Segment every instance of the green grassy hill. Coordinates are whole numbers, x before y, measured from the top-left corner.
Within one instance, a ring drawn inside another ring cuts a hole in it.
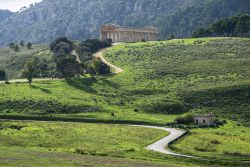
[[[19,119],[53,120],[112,123],[124,123],[166,125],[177,117],[188,114],[213,112],[221,120],[225,119],[229,123],[217,128],[191,129],[189,135],[177,142],[173,148],[179,152],[207,157],[207,161],[178,159],[181,163],[198,164],[235,166],[235,164],[242,166],[249,164],[249,144],[250,95],[250,49],[249,45],[250,39],[238,38],[202,38],[200,39],[183,39],[157,42],[123,43],[107,50],[104,55],[107,60],[125,70],[120,74],[98,77],[96,81],[88,76],[74,79],[36,82],[31,86],[25,83],[5,85],[0,83],[0,118]],[[145,153],[139,151],[139,159],[147,159],[163,161],[166,157],[156,153]],[[48,53],[39,51],[37,55],[47,57]],[[170,162],[177,159],[166,156]],[[9,134],[7,138],[15,138]],[[41,136],[48,134],[41,132]],[[109,155],[108,151],[103,152]],[[132,158],[126,155],[125,158]],[[93,149],[98,152],[98,148]]]
[[[50,61],[51,59],[52,54],[48,51],[48,46],[46,45],[35,45],[30,49],[25,48],[27,47],[20,47],[20,50],[17,52],[10,48],[0,48],[0,69],[5,69],[10,79],[15,78],[20,78],[22,70],[24,67],[25,62],[26,62],[33,59],[34,57],[38,57],[41,59]]]
[[[82,78],[58,81],[43,81],[35,83],[32,87],[25,84],[0,85],[1,93],[0,106],[2,110],[1,114],[11,114],[9,113],[32,115],[54,115],[59,114],[64,116],[81,117],[94,119],[117,120],[134,120],[162,124],[172,121],[178,115],[188,113],[202,113],[213,112],[218,118],[235,120],[247,125],[250,116],[249,89],[250,79],[249,39],[231,38],[205,38],[201,39],[171,40],[172,41],[121,44],[108,50],[105,54],[107,60],[124,69],[123,73],[117,75],[104,77],[99,77],[97,82],[86,76]],[[35,55],[45,57],[49,57],[47,51],[42,52],[40,47]],[[7,57],[5,65],[10,64],[11,56],[3,56],[3,58]],[[18,56],[15,52],[15,62],[19,63]],[[20,53],[22,61],[24,61],[24,56]],[[19,67],[14,64],[13,68]],[[20,72],[20,67],[16,72]]]
[[[105,56],[109,61],[124,69],[124,73],[112,79],[121,85],[122,89],[120,96],[124,96],[131,101],[130,106],[136,107],[143,111],[153,113],[176,114],[190,112],[212,112],[218,117],[236,120],[247,124],[250,117],[249,92],[250,94],[250,55],[249,39],[225,38],[203,38],[199,39],[174,40],[163,42],[154,42],[130,44],[123,44],[109,50]]]

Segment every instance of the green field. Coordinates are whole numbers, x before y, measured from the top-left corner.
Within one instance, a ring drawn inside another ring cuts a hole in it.
[[[143,128],[133,127],[126,125],[89,124],[73,123],[40,122],[2,122],[0,125],[1,147],[7,146],[12,147],[23,147],[37,150],[69,152],[73,152],[81,154],[106,156],[121,157],[135,157],[146,150],[143,148],[156,140],[162,138],[168,134],[165,132],[158,130]]]
[[[76,131],[77,136],[71,140],[75,142],[57,143],[62,144],[61,148],[54,145],[50,149],[38,147],[38,144],[46,144],[45,136],[50,134],[48,126],[56,126],[57,122],[46,125],[42,123],[15,123],[19,124],[29,124],[30,130],[37,126],[37,133],[45,138],[34,142],[34,138],[20,142],[29,144],[22,146],[13,146],[17,149],[21,147],[30,150],[50,152],[65,152],[72,154],[77,147],[89,148],[86,154],[90,154],[93,150],[97,156],[104,156],[112,157],[116,154],[126,158],[136,158],[156,161],[160,163],[167,161],[174,165],[176,163],[202,166],[207,165],[243,166],[249,163],[249,144],[250,138],[249,134],[250,106],[250,39],[238,38],[203,38],[201,39],[185,39],[155,42],[123,43],[107,50],[104,56],[110,62],[123,69],[123,73],[106,76],[97,76],[97,82],[87,75],[76,79],[34,82],[31,87],[26,83],[0,84],[0,118],[19,119],[53,120],[101,123],[142,124],[165,125],[173,121],[177,117],[189,114],[213,112],[217,119],[228,121],[225,125],[217,128],[191,129],[188,135],[173,145],[173,149],[181,153],[207,157],[206,160],[188,160],[184,158],[176,158],[156,153],[148,152],[141,148],[165,134],[152,131],[147,129],[141,133],[157,133],[154,137],[146,139],[143,134],[130,141],[119,139],[113,140],[115,146],[120,146],[116,144],[125,142],[124,149],[120,150],[111,147],[111,152],[91,143],[77,143],[92,135],[92,142],[98,139],[102,134],[90,129],[100,125],[67,123],[67,128],[72,131],[78,130],[73,127],[84,129],[88,125],[90,133],[84,137]],[[7,128],[8,137],[6,141],[16,136],[17,142],[21,135],[28,135],[20,131]],[[119,135],[115,125],[114,132],[103,136],[106,140],[103,145],[112,145],[112,137]],[[45,49],[40,54],[48,60],[50,56]],[[134,145],[133,140],[144,141],[143,145]],[[66,125],[58,124],[55,135],[60,133],[60,128]],[[131,149],[136,151],[126,153],[126,149]],[[1,146],[10,149],[8,143]],[[104,129],[109,129],[109,125],[104,125]],[[66,139],[72,134],[65,134]],[[126,127],[127,131],[133,127]],[[135,131],[131,135],[140,133]],[[71,160],[78,164],[78,160]],[[6,131],[1,129],[0,134]],[[54,144],[55,138],[51,138]]]
[[[19,166],[76,166],[83,165],[100,166],[104,165],[111,166],[134,166],[143,165],[151,167],[156,166],[163,166],[167,167],[170,163],[173,166],[183,166],[183,164],[191,165],[191,162],[175,162],[171,157],[159,160],[159,157],[151,152],[146,150],[145,147],[155,141],[167,135],[168,133],[164,131],[138,127],[133,127],[126,125],[89,124],[77,123],[38,122],[0,122],[0,137],[1,141],[0,146],[0,155],[1,159],[0,164],[2,166],[10,166],[14,165]],[[169,159],[167,165],[165,159]],[[97,161],[101,161],[106,164],[103,164]]]
[[[172,146],[173,149],[179,152],[182,152],[189,155],[200,156],[205,157],[209,157],[213,156],[218,158],[222,158],[229,157],[227,158],[240,157],[246,157],[246,159],[250,157],[250,129],[241,125],[237,125],[233,122],[229,122],[229,123],[225,125],[218,128],[198,129],[194,129],[185,137]]]

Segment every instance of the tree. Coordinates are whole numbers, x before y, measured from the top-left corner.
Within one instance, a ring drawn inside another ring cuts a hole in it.
[[[13,49],[15,48],[15,43],[13,42],[12,41],[9,45],[10,48]]]
[[[172,34],[171,33],[170,39],[174,39],[176,37]]]
[[[20,42],[20,46],[22,46],[22,48],[25,44],[24,40],[21,40]]]
[[[56,44],[62,43],[60,42],[67,43],[69,45],[71,50],[73,49],[73,42],[71,41],[66,37],[60,37],[54,40],[54,41],[50,43],[50,50],[54,52],[54,48],[58,45]]]
[[[71,53],[72,52],[72,48],[69,44],[64,42],[59,42],[61,43],[57,43],[53,49],[53,51],[52,49],[53,53],[58,54],[63,54],[67,55]]]
[[[112,39],[108,39],[101,41],[103,42],[103,46],[106,47],[110,47],[111,46],[113,42],[112,43]]]
[[[31,49],[32,45],[31,41],[30,43],[29,41],[26,46],[28,49]]]
[[[76,59],[77,58],[73,55],[68,55],[68,56],[62,59],[57,62],[57,69],[65,78],[69,78],[73,77],[77,74],[79,74],[79,66],[80,66]]]
[[[220,20],[209,26],[205,28],[201,28],[196,31],[193,33],[193,37],[199,37],[218,36],[231,36],[235,37],[236,36],[242,37],[247,36],[247,35],[250,30],[250,15],[246,14],[238,14],[238,15],[221,20]]]
[[[17,45],[16,44],[14,48],[15,52],[18,52],[19,50],[19,46]]]
[[[6,72],[4,70],[0,70],[0,81],[5,81],[7,79],[6,74]]]
[[[95,58],[93,61],[92,65],[91,66],[93,70],[94,70],[97,75],[102,75],[109,74],[111,70],[110,71],[110,67],[106,64],[99,58]]]
[[[26,62],[23,73],[22,74],[23,77],[27,78],[30,85],[32,84],[33,77],[35,70],[35,65],[34,61],[30,61]]]

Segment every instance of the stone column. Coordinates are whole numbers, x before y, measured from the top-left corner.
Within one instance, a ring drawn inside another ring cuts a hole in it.
[[[139,38],[139,32],[136,32],[136,41],[139,42],[140,41]]]
[[[123,41],[127,42],[128,40],[128,32],[126,31],[124,31],[124,36]]]
[[[107,32],[107,39],[110,39],[110,32]]]
[[[117,32],[117,42],[119,42],[119,36],[120,32]]]
[[[113,43],[116,43],[117,39],[116,34],[116,32],[113,32]]]

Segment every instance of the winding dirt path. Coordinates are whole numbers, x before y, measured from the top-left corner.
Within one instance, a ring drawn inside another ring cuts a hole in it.
[[[99,58],[106,64],[112,68],[113,68],[115,72],[113,72],[117,74],[123,72],[123,69],[120,68],[112,64],[105,60],[104,56],[103,58],[103,54],[107,49],[108,48],[104,49],[103,49],[94,54],[94,57]],[[116,43],[112,45],[112,47],[118,44],[119,43]]]
[[[162,139],[146,147],[147,150],[150,150],[162,153],[169,155],[185,157],[190,158],[199,158],[197,157],[191,156],[175,153],[168,149],[167,148],[170,144],[172,142],[176,140],[182,136],[186,133],[186,131],[173,128],[169,128],[153,126],[135,125],[130,125],[136,127],[140,127],[156,129],[164,130],[165,131],[170,132],[170,134]],[[103,53],[108,49],[103,49],[101,50],[95,54],[94,53],[94,57],[99,58],[101,58],[102,61],[109,66],[114,69],[116,74],[123,72],[123,69],[120,68],[112,64],[105,60],[104,56],[103,58]],[[118,43],[114,44],[112,45],[114,46],[118,44]]]
[[[182,136],[186,133],[186,131],[173,128],[169,128],[154,126],[135,125],[133,125],[131,126],[140,127],[149,128],[163,130],[169,132],[170,132],[170,134],[162,139],[146,147],[147,150],[150,150],[162,153],[169,155],[178,156],[189,158],[200,158],[198,157],[191,156],[175,153],[173,152],[169,149],[166,148],[170,145],[170,143],[176,140]]]
[[[146,128],[157,129],[169,132],[170,134],[162,139],[157,141],[150,145],[145,148],[148,150],[150,150],[158,152],[169,155],[178,156],[189,158],[200,158],[198,157],[190,156],[176,153],[167,148],[172,142],[183,136],[186,132],[186,131],[178,129],[173,128],[169,128],[154,126],[136,125],[132,125],[130,126],[137,127],[142,127]],[[116,74],[123,72],[123,69],[120,68],[112,64],[105,60],[104,56],[103,58],[103,53],[108,49],[103,49],[94,54],[94,57],[99,58],[105,63],[109,66],[114,69]],[[12,80],[11,83],[20,82],[27,82],[27,80],[21,79],[17,80]],[[80,60],[75,51],[74,50],[73,54],[76,55],[78,61],[80,62]],[[48,79],[38,79],[35,81],[42,80],[50,80]],[[117,43],[115,44],[113,44],[113,46],[117,45]]]

